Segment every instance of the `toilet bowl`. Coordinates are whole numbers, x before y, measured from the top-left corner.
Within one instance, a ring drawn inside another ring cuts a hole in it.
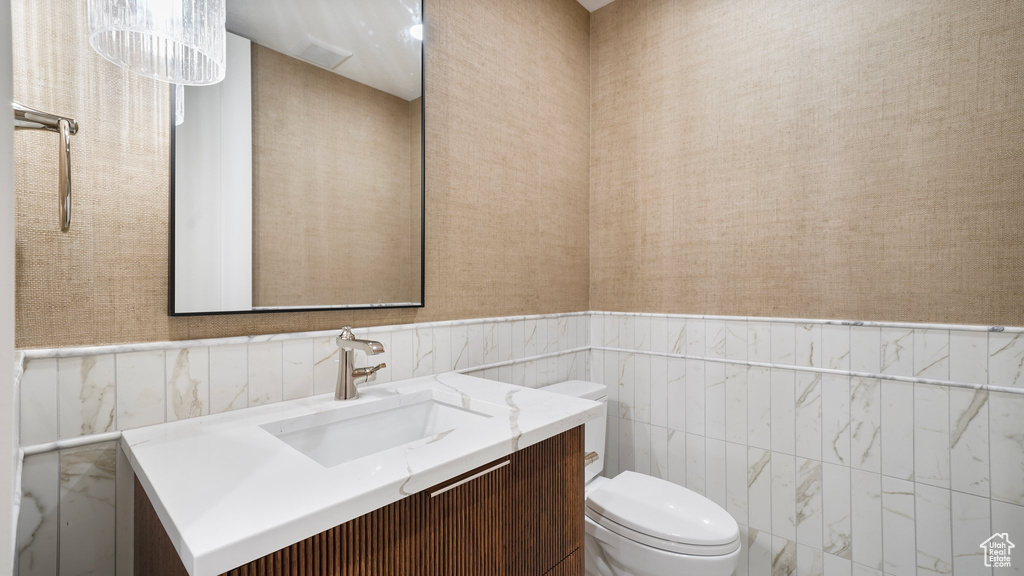
[[[697,493],[665,480],[627,470],[610,479],[598,476],[603,469],[606,423],[604,418],[585,424],[585,448],[587,452],[598,452],[598,459],[586,467],[585,510],[585,572],[587,576],[730,576],[736,569],[740,552],[739,525],[722,507]],[[570,381],[544,387],[546,391],[606,402],[606,386],[592,382]]]

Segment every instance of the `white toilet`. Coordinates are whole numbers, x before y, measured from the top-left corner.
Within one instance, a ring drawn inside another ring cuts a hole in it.
[[[586,467],[585,482],[586,576],[731,576],[736,568],[740,551],[739,529],[735,520],[720,506],[699,494],[665,480],[642,474],[626,471],[611,479],[598,476],[603,469],[607,415],[585,424],[585,451],[598,453],[598,460]],[[607,387],[601,384],[577,380],[546,386],[543,390],[602,402],[607,407]]]

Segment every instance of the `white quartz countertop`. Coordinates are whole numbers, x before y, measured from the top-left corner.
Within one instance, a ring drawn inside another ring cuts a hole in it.
[[[601,403],[450,373],[392,383],[361,387],[359,399],[341,402],[325,395],[126,431],[120,443],[190,576],[215,576],[536,443],[576,427],[601,415]],[[312,415],[329,420],[343,414],[347,418],[426,400],[436,400],[491,416],[452,430],[330,467],[323,466],[267,431],[289,426],[287,421]]]

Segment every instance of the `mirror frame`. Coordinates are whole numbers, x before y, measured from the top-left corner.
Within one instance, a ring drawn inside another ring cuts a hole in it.
[[[426,260],[425,256],[426,220],[426,111],[425,107],[426,97],[426,39],[420,41],[421,75],[421,165],[420,176],[421,180],[420,201],[420,300],[418,304],[381,304],[324,306],[195,312],[176,312],[175,307],[175,131],[175,90],[173,85],[169,86],[170,159],[169,168],[170,197],[168,283],[168,317],[180,317],[303,312],[425,308],[425,284]],[[425,22],[425,8],[426,0],[421,0],[421,21]]]

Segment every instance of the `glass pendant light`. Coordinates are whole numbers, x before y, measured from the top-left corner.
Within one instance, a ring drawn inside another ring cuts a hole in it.
[[[88,0],[89,32],[90,46],[104,58],[128,70],[150,78],[174,84],[199,86],[217,83],[224,78],[226,65],[225,0]]]

